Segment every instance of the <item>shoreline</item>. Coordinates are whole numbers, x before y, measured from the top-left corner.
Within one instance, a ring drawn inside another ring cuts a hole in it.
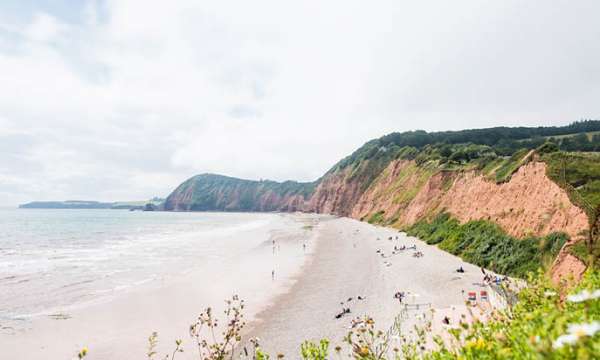
[[[288,358],[299,358],[300,343],[305,340],[317,341],[326,337],[331,341],[330,350],[341,343],[353,318],[369,315],[376,321],[376,328],[384,330],[390,328],[407,303],[421,308],[406,310],[402,328],[407,334],[414,325],[431,321],[436,332],[442,329],[441,318],[448,315],[453,327],[462,319],[461,315],[471,316],[465,304],[466,291],[484,289],[477,284],[482,279],[479,267],[466,263],[457,257],[393,229],[373,225],[348,218],[306,214],[286,215],[298,223],[305,221],[302,231],[272,232],[269,238],[246,254],[232,259],[225,265],[215,262],[204,267],[218,266],[222,277],[216,283],[238,284],[240,288],[235,293],[245,300],[246,328],[242,331],[243,341],[235,350],[238,357],[250,337],[259,337],[262,349],[272,356],[282,353]],[[24,336],[8,337],[0,335],[0,347],[16,351],[7,353],[12,359],[27,359],[40,357],[70,359],[85,345],[90,349],[88,359],[122,359],[134,357],[145,358],[147,339],[153,330],[159,335],[158,356],[173,351],[174,339],[182,339],[185,352],[177,355],[177,359],[196,359],[197,352],[187,331],[196,316],[208,306],[213,307],[218,320],[224,321],[221,311],[225,299],[233,295],[230,288],[204,288],[195,283],[198,272],[190,272],[179,279],[152,284],[118,299],[74,311],[68,319],[43,318]],[[394,246],[416,246],[425,256],[416,259],[409,250],[392,254]],[[308,252],[298,255],[300,240],[309,243]],[[407,293],[403,305],[393,296],[399,290]],[[271,282],[269,258],[277,269],[275,280]],[[277,237],[277,256],[271,256],[271,241]],[[254,279],[256,272],[269,274],[267,281]],[[335,319],[342,308],[349,308],[351,313]],[[236,276],[246,276],[251,284],[240,283]],[[454,270],[461,265],[465,270],[465,274],[457,274]],[[57,341],[62,342],[61,346],[47,347]],[[301,257],[299,267],[290,265]],[[253,269],[253,273],[239,272],[243,269]]]
[[[188,333],[189,326],[204,309],[210,305],[218,316],[224,308],[224,300],[236,294],[245,299],[247,320],[252,321],[254,314],[270,306],[276,296],[285,292],[293,284],[315,243],[314,234],[303,227],[318,221],[325,216],[283,214],[281,222],[277,220],[265,238],[261,229],[232,235],[245,237],[254,236],[254,246],[247,251],[224,258],[215,258],[188,272],[173,276],[162,277],[106,300],[91,304],[77,304],[59,312],[49,309],[44,315],[31,318],[22,329],[16,329],[14,333],[0,333],[0,346],[6,356],[16,360],[37,358],[68,359],[76,358],[77,352],[85,346],[89,349],[87,359],[118,359],[145,358],[148,346],[148,338],[154,331],[158,332],[159,341],[157,349],[159,355],[171,353],[175,339],[182,339],[188,351],[178,355],[177,359],[196,359],[196,353]],[[271,278],[271,268],[277,269],[275,282]],[[277,243],[276,257],[271,243],[274,239]],[[302,248],[302,240],[308,244],[305,254]],[[64,315],[55,317],[53,313]]]

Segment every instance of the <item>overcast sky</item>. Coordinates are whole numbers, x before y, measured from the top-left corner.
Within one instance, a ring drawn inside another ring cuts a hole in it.
[[[11,205],[33,200],[93,199],[106,201],[143,199],[166,195],[183,180],[198,173],[211,172],[252,179],[313,181],[344,156],[370,139],[394,131],[417,129],[439,130],[511,125],[561,125],[583,118],[600,118],[600,1],[307,1],[227,1],[137,1],[5,0],[0,3],[0,204]]]

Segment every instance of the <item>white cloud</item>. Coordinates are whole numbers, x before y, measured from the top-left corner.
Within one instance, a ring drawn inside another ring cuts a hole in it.
[[[0,139],[11,145],[0,161],[0,203],[41,199],[80,198],[114,200],[165,195],[180,181],[196,173],[209,172],[252,178],[315,180],[334,163],[369,139],[389,132],[420,128],[435,130],[502,125],[551,125],[597,115],[597,99],[600,94],[600,55],[594,47],[600,28],[593,16],[600,9],[596,2],[564,3],[533,2],[527,7],[516,1],[415,2],[309,1],[291,3],[271,0],[194,2],[115,1],[88,1],[81,11],[79,23],[35,8],[26,20],[5,13],[0,18],[7,26],[0,27]]]
[[[44,13],[37,13],[34,17],[32,22],[25,28],[24,34],[29,40],[41,42],[48,42],[56,40],[65,32],[68,30],[68,26],[60,22],[54,17]]]

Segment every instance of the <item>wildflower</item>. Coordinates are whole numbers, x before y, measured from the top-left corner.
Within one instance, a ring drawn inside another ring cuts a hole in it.
[[[541,339],[539,335],[533,336],[534,335],[530,336],[530,343],[535,344],[539,343],[541,340]]]
[[[544,291],[544,296],[547,297],[552,297],[557,295],[557,293],[553,291],[546,291],[545,293]]]
[[[596,321],[588,324],[570,324],[567,330],[567,334],[562,335],[555,340],[553,344],[553,348],[557,349],[561,348],[566,344],[570,345],[574,344],[581,338],[587,336],[593,336],[596,332],[600,331],[600,322]]]
[[[364,356],[368,356],[370,352],[369,348],[366,346],[364,346],[359,349],[359,355]]]
[[[468,341],[465,345],[465,346],[467,349],[471,349],[482,350],[486,348],[486,344],[484,340],[481,338],[476,339],[478,340],[474,340]]]
[[[573,302],[581,302],[594,299],[600,298],[600,289],[591,292],[587,290],[584,290],[577,294],[567,296],[568,301]]]

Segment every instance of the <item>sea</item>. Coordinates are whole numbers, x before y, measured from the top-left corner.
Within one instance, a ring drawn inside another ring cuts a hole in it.
[[[192,272],[206,264],[231,263],[251,256],[259,249],[269,249],[260,253],[269,254],[271,246],[276,251],[278,235],[286,234],[287,239],[296,239],[286,259],[287,272],[300,265],[306,248],[306,233],[311,229],[310,218],[299,221],[297,217],[271,213],[150,212],[119,210],[89,209],[0,209],[0,324],[26,323],[37,316],[66,312],[70,309],[112,299],[149,283]],[[264,268],[265,276],[270,277],[276,266],[260,261]]]

